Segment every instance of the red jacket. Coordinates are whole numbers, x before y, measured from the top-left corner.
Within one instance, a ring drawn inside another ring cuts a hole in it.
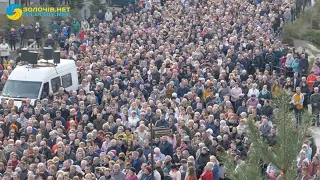
[[[84,39],[84,35],[85,37],[86,33],[85,31],[80,31],[79,36],[80,41],[81,43]]]
[[[15,161],[15,162],[11,160],[10,159],[7,165],[8,167],[12,167],[13,171],[15,171],[15,168],[18,166],[19,162],[20,161]]]
[[[312,170],[314,166],[314,163],[310,163],[308,170],[308,174],[311,176],[315,175],[313,173],[312,175]],[[318,164],[316,168],[315,174],[320,167],[320,164]]]
[[[126,177],[126,180],[138,180],[138,177],[135,175],[130,176]]]
[[[202,174],[200,175],[200,179],[198,180],[214,180],[214,178],[212,172],[213,171],[208,171],[204,170]]]

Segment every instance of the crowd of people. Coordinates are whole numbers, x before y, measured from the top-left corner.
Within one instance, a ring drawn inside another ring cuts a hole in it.
[[[114,10],[100,11],[90,19],[80,21],[75,17],[54,23],[43,45],[41,40],[42,26],[38,22],[36,40],[40,47],[53,47],[61,51],[61,58],[75,61],[79,73],[79,90],[67,92],[62,86],[58,92],[50,92],[48,97],[31,103],[31,99],[23,99],[21,107],[15,107],[13,99],[1,99],[0,110],[0,171],[2,180],[33,180],[91,179],[106,180],[228,180],[222,157],[229,153],[234,157],[234,163],[239,164],[245,160],[250,146],[247,135],[246,121],[251,117],[271,147],[277,143],[277,130],[273,120],[273,100],[278,98],[283,89],[292,95],[291,103],[296,115],[297,124],[301,123],[301,112],[311,104],[313,113],[317,115],[320,108],[320,96],[319,92],[320,76],[315,70],[320,62],[317,58],[313,71],[309,71],[308,53],[297,52],[279,40],[279,35],[284,23],[293,21],[295,15],[292,6],[284,1],[195,0],[173,1],[166,0],[163,6],[142,1],[135,6],[124,7],[120,12]],[[302,147],[297,163],[298,180],[320,179],[320,164],[314,139],[310,136]],[[10,48],[4,40],[0,46],[2,62],[1,71],[1,84],[2,88],[15,66],[21,66],[24,62],[19,55],[15,62],[8,61],[8,55],[1,47]],[[274,180],[281,176],[281,172],[270,163],[262,167],[265,178]],[[169,135],[151,138],[150,123],[155,127],[166,127],[172,131]],[[22,40],[24,29],[23,24],[19,30]],[[319,117],[315,116],[314,124],[319,124]],[[152,162],[151,151],[154,155]]]

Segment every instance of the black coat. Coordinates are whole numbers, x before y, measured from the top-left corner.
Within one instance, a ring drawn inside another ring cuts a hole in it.
[[[49,46],[53,48],[55,45],[55,43],[53,39],[47,39],[45,43],[45,47],[49,47]]]
[[[28,170],[26,169],[22,171],[21,170],[20,179],[21,180],[27,180],[28,178]]]
[[[5,136],[8,137],[9,135],[9,134],[11,123],[10,122],[7,124],[5,123],[1,125],[1,129],[3,130]]]
[[[76,157],[74,153],[72,152],[69,153],[71,154],[64,153],[64,158],[65,160],[70,159],[74,161],[76,160]]]
[[[159,147],[161,151],[164,155],[169,155],[171,158],[173,155],[173,145],[171,143],[167,142],[163,143],[160,143],[160,146]]]
[[[210,153],[207,152],[206,154],[201,153],[197,161],[199,171],[202,172],[207,163],[209,162],[210,158]]]
[[[42,154],[46,156],[48,158],[46,159],[51,159],[52,158],[52,154],[51,149],[47,147],[48,148],[43,149],[45,150],[40,150],[40,154]]]

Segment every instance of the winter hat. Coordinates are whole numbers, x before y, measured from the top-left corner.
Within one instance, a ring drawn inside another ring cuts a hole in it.
[[[152,172],[152,168],[150,166],[146,166],[146,168],[145,169],[149,171],[151,173]]]
[[[163,171],[165,173],[169,173],[169,169],[168,168],[164,168]]]

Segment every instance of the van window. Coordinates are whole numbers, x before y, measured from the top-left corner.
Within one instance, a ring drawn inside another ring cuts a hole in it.
[[[70,72],[69,74],[67,74],[63,76],[61,76],[62,83],[62,87],[65,88],[72,86],[72,77]]]
[[[57,77],[52,79],[51,80],[51,86],[53,93],[59,92],[58,91],[61,86],[61,83],[60,76]]]
[[[6,97],[15,98],[25,98],[36,99],[38,98],[41,86],[41,82],[26,81],[12,80],[8,80],[6,83],[2,92],[2,96]]]
[[[47,83],[44,83],[41,95],[40,99],[41,98],[42,99],[46,98],[49,94],[49,82],[45,82]]]

